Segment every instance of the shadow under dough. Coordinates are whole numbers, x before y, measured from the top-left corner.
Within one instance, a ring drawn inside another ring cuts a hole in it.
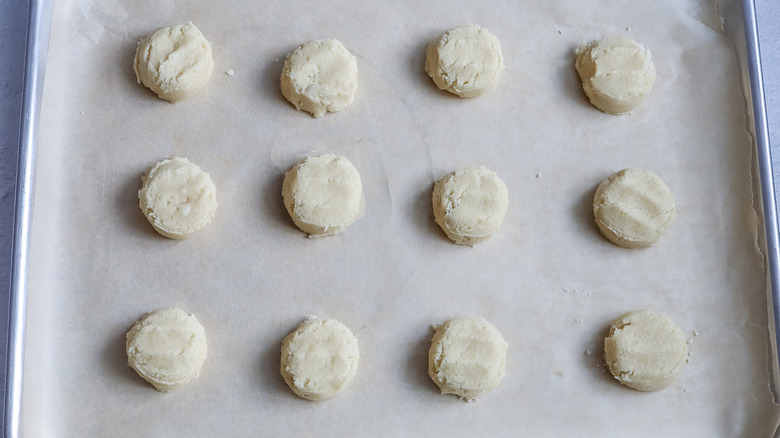
[[[118,211],[120,211],[119,217],[126,229],[133,230],[143,237],[167,239],[155,231],[139,207],[138,191],[141,185],[141,173],[128,178],[124,184],[119,188],[115,200]]]
[[[587,349],[591,354],[583,354],[581,361],[586,369],[590,370],[591,375],[596,379],[601,381],[611,386],[615,385],[620,386],[609,371],[604,360],[604,339],[609,333],[608,327],[602,331],[593,334],[587,345]]]
[[[405,375],[410,384],[416,387],[421,388],[439,393],[439,389],[430,377],[428,373],[428,359],[433,331],[427,330],[421,330],[422,335],[410,344],[410,348],[407,350]]]
[[[592,236],[593,240],[603,241],[604,240],[595,222],[593,214],[593,200],[596,189],[597,186],[592,188],[592,190],[584,191],[578,200],[572,206],[572,215],[576,218],[576,222],[578,229],[576,232],[585,235]]]
[[[280,173],[270,180],[264,187],[261,194],[260,204],[264,213],[264,220],[272,222],[277,225],[288,228],[291,230],[298,230],[288,212],[284,204],[282,193],[282,187],[284,180],[284,174]]]
[[[154,388],[134,371],[128,364],[127,352],[125,351],[126,341],[126,333],[132,328],[132,324],[125,331],[113,330],[107,338],[108,340],[102,350],[102,361],[104,367],[112,377],[107,381],[125,381],[132,385],[140,387],[148,387],[152,389]]]
[[[568,62],[560,65],[556,71],[556,75],[563,91],[570,100],[579,104],[585,107],[592,108],[591,104],[582,87],[582,82],[577,71],[575,66],[576,62],[576,57],[575,53],[577,48],[576,46],[569,46],[567,53],[572,54],[566,58]]]
[[[416,227],[424,234],[429,234],[433,236],[437,236],[445,241],[449,241],[449,239],[441,228],[435,221],[433,213],[432,200],[433,182],[429,186],[417,193],[410,214]]]
[[[281,349],[280,345],[281,339],[277,342],[268,342],[266,347],[263,350],[259,358],[259,372],[258,376],[261,382],[261,387],[265,388],[269,391],[277,393],[283,393],[291,397],[297,398],[282,377],[280,368],[281,360]]]
[[[259,93],[263,96],[263,100],[269,99],[291,105],[282,93],[280,79],[287,53],[283,53],[267,58],[270,60],[259,68],[258,79],[256,82],[259,86]]]

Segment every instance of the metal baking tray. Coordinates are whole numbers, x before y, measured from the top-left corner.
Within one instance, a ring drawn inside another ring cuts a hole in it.
[[[4,326],[6,342],[0,356],[4,359],[3,436],[14,437],[20,435],[21,396],[25,335],[25,315],[28,249],[34,190],[38,120],[52,14],[52,2],[47,0],[30,0],[25,11],[17,14],[27,19],[27,35],[24,57],[23,89],[16,175],[8,180],[13,180],[15,189],[12,197],[14,214],[13,231],[10,240],[11,254],[3,256],[3,265],[10,273],[9,287],[3,302],[7,319]],[[780,369],[778,365],[778,340],[780,331],[780,246],[778,242],[778,226],[765,101],[756,24],[754,0],[743,0],[721,5],[721,15],[729,18],[725,22],[726,33],[735,43],[741,68],[745,94],[748,98],[749,130],[754,136],[757,177],[756,190],[760,197],[763,221],[762,236],[769,289],[767,295],[770,334],[773,359],[772,368],[775,383],[780,381]]]
[[[51,1],[32,0],[28,2],[16,2],[2,6],[5,15],[3,21],[26,24],[26,38],[19,37],[14,43],[19,43],[17,55],[9,61],[23,62],[23,74],[21,87],[20,124],[18,131],[18,153],[3,152],[3,157],[18,157],[15,172],[2,177],[3,190],[10,186],[12,195],[3,202],[12,202],[2,207],[13,212],[13,221],[10,235],[2,235],[4,247],[11,248],[10,253],[2,253],[3,272],[9,272],[8,289],[2,292],[3,319],[0,330],[4,331],[0,351],[3,367],[3,401],[2,405],[3,437],[15,437],[20,435],[22,378],[24,353],[27,282],[27,268],[34,189],[36,154],[41,97],[48,49],[52,7]]]
[[[741,2],[734,2],[724,8],[724,16],[735,18],[725,20],[725,32],[734,41],[742,73],[744,93],[748,98],[748,110],[749,130],[753,134],[756,150],[756,162],[758,178],[757,190],[761,201],[760,205],[763,213],[764,227],[765,260],[768,286],[767,297],[767,305],[769,320],[769,330],[773,361],[771,366],[774,385],[773,392],[776,401],[778,400],[777,389],[780,379],[778,340],[780,336],[780,247],[778,239],[778,222],[776,197],[772,166],[772,162],[762,70],[756,16],[755,1],[745,0]]]

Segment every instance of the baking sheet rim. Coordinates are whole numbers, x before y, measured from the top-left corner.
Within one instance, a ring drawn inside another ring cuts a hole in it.
[[[8,345],[6,361],[6,384],[4,400],[4,436],[14,437],[19,435],[21,424],[20,419],[26,307],[28,251],[33,202],[40,107],[52,19],[52,0],[32,0],[29,7],[27,45],[25,53],[23,100],[22,134],[19,143],[19,160],[17,166],[17,189],[15,200],[13,250],[10,296]],[[738,5],[742,20],[730,33],[726,25],[726,33],[734,42],[739,61],[744,66],[742,72],[750,105],[748,122],[755,144],[758,164],[760,200],[763,215],[766,258],[769,328],[772,352],[772,374],[775,391],[780,381],[780,360],[777,343],[780,336],[780,251],[776,202],[761,64],[760,52],[756,22],[755,0],[741,0]],[[738,45],[744,40],[745,47]],[[777,393],[773,392],[777,403]]]

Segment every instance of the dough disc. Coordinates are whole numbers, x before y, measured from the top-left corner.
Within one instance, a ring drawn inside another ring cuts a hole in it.
[[[343,231],[351,224],[362,216],[365,208],[360,175],[357,170],[346,157],[325,154],[317,157],[308,157],[291,168],[285,175],[282,190],[283,200],[287,210],[297,227],[312,237],[331,235]]]
[[[432,201],[435,220],[451,240],[458,244],[467,245],[474,245],[487,239],[498,230],[502,223],[508,204],[508,191],[506,186],[496,173],[482,166],[455,171],[438,181],[434,187]]]
[[[577,51],[576,68],[580,76],[584,91],[593,105],[604,112],[614,114],[627,113],[643,101],[652,89],[656,76],[651,52],[635,41],[624,38],[607,38],[581,45]]]
[[[496,388],[505,374],[506,358],[508,345],[499,331],[490,323],[482,319],[474,318],[455,318],[447,321],[436,329],[429,352],[429,375],[441,390],[442,394],[455,394],[468,401],[486,394]]]
[[[208,173],[204,172],[196,165],[190,162],[186,158],[174,157],[159,162],[147,170],[142,177],[142,184],[138,194],[140,208],[151,224],[160,234],[173,239],[184,239],[204,227],[212,220],[217,207],[216,188]]]
[[[654,173],[646,170],[632,169],[625,169],[610,176],[599,185],[594,196],[593,208],[595,220],[602,234],[614,244],[626,248],[648,247],[659,241],[663,234],[671,225],[676,218],[675,199],[669,187]]]
[[[282,342],[281,373],[285,381],[298,396],[313,401],[325,400],[335,396],[349,385],[357,371],[359,356],[357,339],[347,327],[337,320],[323,320],[313,316],[301,324],[297,329],[285,337]]]
[[[176,389],[194,379],[198,376],[207,354],[207,346],[204,328],[194,316],[174,307],[169,307],[156,310],[145,315],[137,322],[126,335],[126,349],[129,365],[142,377],[160,391],[165,392]]]
[[[164,27],[155,30],[138,43],[134,64],[134,68],[138,82],[143,84],[163,99],[173,103],[186,99],[201,90],[209,80],[214,67],[211,45],[193,23]]]
[[[504,68],[503,57],[500,43],[496,37],[485,29],[477,25],[467,25],[457,27],[446,32],[427,46],[425,70],[439,88],[453,93],[464,98],[478,97],[493,88],[496,84],[499,76]]]
[[[336,112],[352,104],[357,87],[357,60],[340,41],[333,39],[307,41],[295,49],[286,58],[281,76],[281,89],[283,94],[296,108],[310,113],[315,117],[321,117],[327,112]]]
[[[649,310],[640,310],[626,313],[613,321],[610,327],[609,336],[605,338],[605,361],[610,371],[617,380],[624,385],[642,391],[656,391],[664,389],[674,381],[682,371],[687,359],[686,339],[682,331],[667,317],[657,312]]]

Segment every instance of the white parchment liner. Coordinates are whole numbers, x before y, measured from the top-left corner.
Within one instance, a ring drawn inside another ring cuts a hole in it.
[[[669,0],[620,4],[606,0],[378,2],[334,1],[251,2],[57,1],[42,113],[29,302],[24,402],[24,436],[422,436],[771,436],[780,415],[769,390],[765,282],[751,193],[751,150],[733,45],[717,30],[710,2]],[[645,394],[622,387],[604,371],[602,341],[612,318],[638,307],[660,310],[682,327],[690,341],[691,360],[679,380],[662,392]],[[311,240],[293,226],[281,202],[282,173],[307,153],[345,154],[362,174],[368,211],[344,235]],[[510,344],[507,375],[495,391],[473,404],[439,394],[425,372],[431,325],[459,315],[484,317],[496,325]],[[173,304],[195,314],[207,330],[209,354],[200,377],[180,391],[158,394],[126,365],[124,334],[144,312]],[[623,250],[601,238],[592,220],[591,201],[596,185],[607,175],[626,167],[648,168],[662,177],[676,194],[679,218],[657,246],[642,250]],[[309,314],[341,320],[359,337],[362,363],[351,386],[334,400],[316,404],[295,397],[278,372],[280,340]],[[220,204],[214,223],[187,241],[172,241],[156,235],[136,206],[141,172],[157,160],[183,155],[212,175]],[[633,38],[652,50],[658,76],[652,95],[628,116],[601,114],[584,98],[574,66],[574,50],[581,42],[614,35]],[[131,63],[137,41],[156,27],[193,21],[214,46],[215,73],[204,91],[174,106],[136,84]],[[278,90],[284,55],[305,40],[337,37],[359,58],[359,91],[351,108],[316,119],[295,111]],[[510,188],[510,206],[502,229],[490,240],[474,248],[452,245],[433,221],[429,199],[434,181],[454,169],[481,164],[497,172]],[[425,44],[446,29],[471,22],[485,26],[501,40],[506,66],[496,90],[474,100],[461,100],[437,89],[423,71]]]

